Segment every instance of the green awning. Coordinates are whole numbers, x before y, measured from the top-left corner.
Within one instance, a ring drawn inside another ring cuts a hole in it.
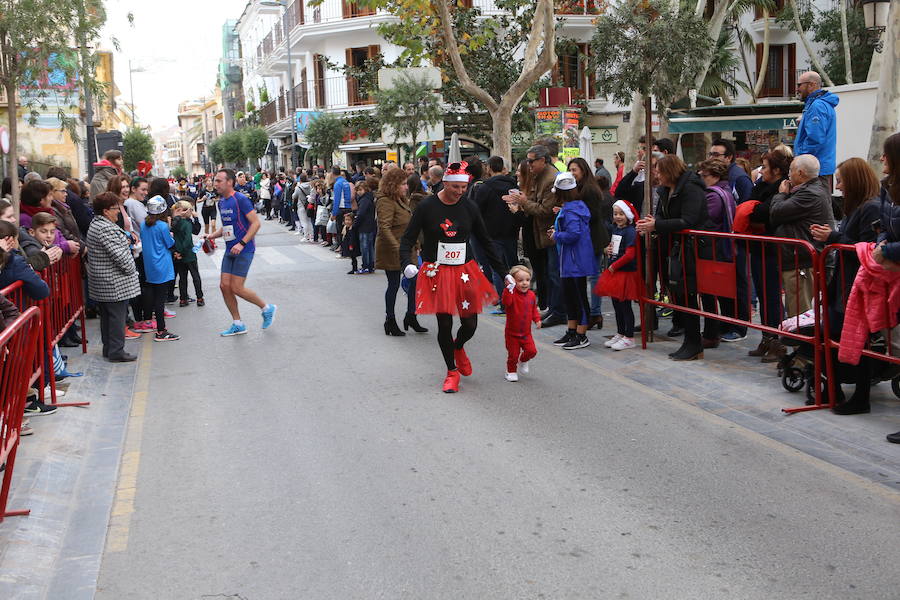
[[[771,115],[763,116],[756,115],[748,116],[736,116],[728,118],[716,117],[688,117],[680,118],[672,116],[669,126],[670,133],[692,133],[726,131],[755,131],[797,129],[799,112],[792,114]]]

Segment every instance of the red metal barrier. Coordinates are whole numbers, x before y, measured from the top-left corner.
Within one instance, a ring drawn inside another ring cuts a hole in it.
[[[32,367],[40,341],[41,320],[39,307],[30,307],[0,334],[0,416],[0,463],[4,465],[2,484],[0,488],[0,523],[5,517],[29,515],[29,510],[6,511],[6,510],[19,440],[25,402],[32,372]]]
[[[823,320],[822,344],[825,357],[825,387],[832,406],[838,399],[837,391],[841,382],[839,374],[836,353],[842,344],[834,339],[842,332],[837,331],[833,319],[836,315],[834,309],[840,307],[841,314],[848,301],[855,279],[857,271],[860,268],[855,246],[842,244],[830,244],[821,251],[819,274],[821,289],[827,290]],[[898,333],[888,329],[884,341],[884,352],[877,351],[870,342],[862,351],[862,356],[875,360],[900,365],[900,355],[894,351],[894,344],[900,345],[900,340],[894,340]],[[900,397],[900,385],[894,391]],[[832,255],[836,259],[831,263]]]
[[[61,403],[57,402],[55,377],[53,373],[53,348],[72,325],[80,319],[82,334],[82,352],[87,353],[85,332],[84,299],[81,271],[81,259],[76,256],[67,256],[38,273],[50,289],[50,297],[36,302],[23,293],[21,282],[15,282],[0,291],[23,311],[32,306],[38,307],[41,313],[41,338],[32,373],[30,384],[39,383],[38,390],[43,402],[45,386],[49,383],[50,391],[50,403],[56,406],[87,406],[90,402],[77,402]],[[45,360],[51,367],[47,373],[44,368]]]
[[[819,263],[819,252],[806,240],[695,230],[686,230],[670,236],[671,242],[667,247],[655,244],[656,269],[662,279],[660,290],[669,293],[669,300],[655,299],[651,285],[641,300],[642,347],[646,348],[650,327],[646,305],[663,307],[795,340],[810,345],[814,370],[814,382],[821,382],[823,365],[821,342],[821,314],[822,308],[819,277],[811,276]],[[796,331],[784,331],[774,324],[781,323],[781,302],[775,303],[779,308],[768,307],[772,318],[764,318],[769,324],[753,321],[749,280],[743,297],[738,291],[739,267],[747,280],[751,277],[751,256],[756,254],[761,270],[762,289],[756,291],[762,305],[768,305],[771,292],[768,282],[777,277],[778,297],[802,307],[805,293],[799,284],[791,296],[784,296],[781,274],[792,271],[797,282],[809,277],[812,285],[811,301],[815,316],[812,331],[808,333],[800,332],[800,314],[795,315],[797,327]],[[687,276],[681,278],[681,288],[667,289],[664,267],[671,256],[677,257],[686,269],[690,258],[695,266],[695,291],[689,290]],[[821,387],[817,383],[814,387],[816,405],[782,409],[788,414],[822,407],[823,397]],[[685,299],[685,303],[676,303],[674,295]],[[810,263],[810,268],[800,268],[800,263]],[[685,247],[690,247],[690,254],[686,255]],[[675,242],[680,244],[674,253]],[[705,250],[701,254],[701,242]]]

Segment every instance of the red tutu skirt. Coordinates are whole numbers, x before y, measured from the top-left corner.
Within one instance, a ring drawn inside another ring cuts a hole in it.
[[[486,278],[475,261],[471,260],[462,265],[439,265],[427,262],[420,268],[416,284],[416,314],[435,314],[442,313],[467,317],[481,312],[484,306],[495,303],[498,299],[495,288]]]
[[[619,271],[611,272],[605,269],[600,276],[598,281],[594,289],[594,294],[603,297],[609,297],[619,300],[637,300],[640,296],[643,290],[643,284],[637,271]]]

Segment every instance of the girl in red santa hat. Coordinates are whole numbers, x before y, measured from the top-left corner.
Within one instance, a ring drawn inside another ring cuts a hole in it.
[[[419,275],[416,291],[416,314],[435,314],[438,326],[437,339],[448,370],[442,388],[445,393],[458,392],[460,376],[472,375],[472,366],[463,346],[476,333],[477,317],[485,305],[490,305],[498,301],[495,287],[484,276],[474,258],[469,239],[473,236],[479,241],[492,267],[500,272],[506,272],[508,267],[496,253],[479,212],[473,203],[463,199],[471,176],[465,171],[468,163],[450,163],[443,177],[444,189],[420,202],[414,213],[400,243],[401,265],[406,265],[404,272],[407,279]],[[423,262],[420,274],[412,251],[421,233],[425,237],[421,253]],[[453,329],[453,315],[459,315],[460,325],[454,338]]]
[[[611,238],[611,242],[606,251],[611,263],[607,270],[602,274],[594,290],[596,296],[610,296],[614,308],[617,326],[617,334],[603,345],[618,351],[635,347],[634,336],[635,321],[631,301],[639,299],[642,285],[637,269],[637,251],[636,244],[637,236],[634,224],[639,215],[634,206],[629,201],[619,200],[613,204],[613,219],[614,227]]]

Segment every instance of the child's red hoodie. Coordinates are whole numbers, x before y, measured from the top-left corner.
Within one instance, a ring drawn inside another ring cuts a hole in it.
[[[515,288],[510,292],[508,288],[504,288],[502,302],[506,315],[506,325],[505,334],[516,337],[526,337],[531,335],[531,326],[532,322],[536,323],[541,321],[535,294],[530,290],[524,293]]]

